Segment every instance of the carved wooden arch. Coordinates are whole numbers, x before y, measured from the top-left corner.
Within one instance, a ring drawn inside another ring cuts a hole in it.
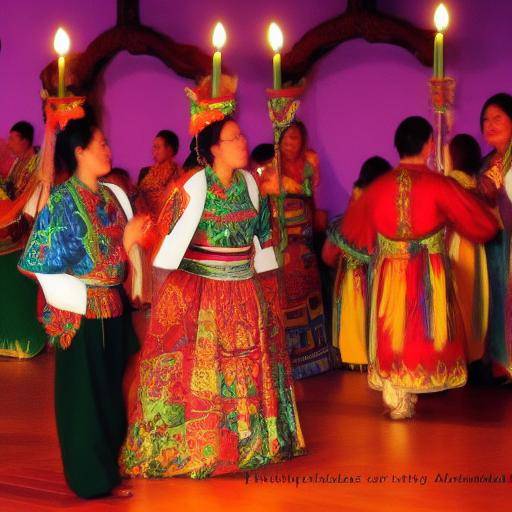
[[[315,62],[340,44],[352,39],[361,38],[371,43],[384,43],[402,47],[410,52],[423,64],[427,66],[433,65],[433,42],[435,34],[434,30],[427,30],[416,27],[407,21],[381,12],[377,9],[375,0],[348,0],[346,10],[340,15],[327,21],[308,31],[283,57],[283,77],[285,81],[297,82],[308,74]]]
[[[211,72],[211,58],[197,47],[178,43],[168,36],[140,23],[139,0],[117,0],[117,22],[115,26],[98,36],[83,53],[71,54],[67,59],[66,87],[74,94],[85,96],[96,111],[100,112],[101,100],[98,88],[98,78],[105,67],[120,51],[127,51],[133,55],[147,55],[156,57],[179,75],[196,81]],[[348,0],[346,10],[340,15],[317,26],[306,33],[283,58],[283,76],[286,81],[296,82],[307,75],[316,61],[340,44],[351,39],[362,38],[371,43],[384,43],[396,45],[408,50],[424,65],[431,65],[434,31],[418,28],[407,21],[381,12],[377,9],[375,0]],[[45,67],[40,76],[43,86],[52,96],[57,92],[57,59]]]
[[[133,55],[143,55],[154,56],[180,76],[197,81],[211,72],[211,57],[195,46],[178,43],[168,36],[140,23],[139,0],[117,0],[117,22],[115,26],[101,34],[89,44],[84,52],[71,54],[66,59],[66,89],[76,95],[85,96],[98,115],[101,111],[101,94],[98,90],[98,79],[104,69],[115,56],[122,51],[127,51]],[[44,68],[40,75],[43,86],[51,95],[56,95],[58,82],[57,60],[54,60]]]

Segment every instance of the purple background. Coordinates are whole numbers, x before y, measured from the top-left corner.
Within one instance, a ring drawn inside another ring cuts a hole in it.
[[[309,77],[309,84],[299,114],[309,129],[311,147],[319,152],[322,170],[318,204],[334,214],[342,210],[362,162],[372,154],[380,154],[396,164],[396,157],[392,144],[394,129],[404,116],[418,114],[429,117],[427,82],[431,72],[404,49],[386,45],[371,45],[359,39],[340,45],[318,63]],[[272,135],[267,115],[264,88],[271,86],[271,51],[266,42],[266,28],[273,19],[280,24],[285,36],[285,51],[309,29],[341,12],[346,3],[339,0],[260,0],[253,2],[232,0],[204,1],[141,0],[141,21],[169,35],[178,41],[197,45],[210,53],[211,31],[219,18],[225,25],[229,38],[222,56],[225,62],[239,77],[239,121],[252,147],[261,142],[271,141]],[[42,131],[39,73],[54,56],[52,46],[54,32],[59,25],[64,26],[72,38],[72,50],[82,51],[92,39],[115,23],[116,9],[115,0],[0,0],[0,62],[2,93],[0,97],[0,136],[6,136],[10,126],[19,119],[30,120],[36,127],[36,141],[40,142]],[[182,88],[193,83],[177,76],[156,59],[122,53],[109,64],[104,75],[105,130],[113,150],[114,165],[126,168],[135,176],[141,166],[149,164],[152,138],[159,129],[170,128],[178,133],[182,144],[178,157],[181,163],[186,157],[189,139],[187,132],[188,106]],[[479,135],[478,116],[483,101],[494,92],[512,90],[512,39],[509,34],[512,17],[512,3],[508,1],[453,0],[445,2],[450,12],[451,22],[446,38],[445,59],[447,74],[457,79],[455,131]],[[378,4],[382,10],[401,16],[422,27],[431,28],[437,0],[381,0]]]

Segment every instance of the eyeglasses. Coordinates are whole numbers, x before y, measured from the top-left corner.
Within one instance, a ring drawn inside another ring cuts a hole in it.
[[[231,139],[220,139],[219,142],[232,142],[242,140],[246,140],[246,138],[245,134],[241,133],[240,133]]]

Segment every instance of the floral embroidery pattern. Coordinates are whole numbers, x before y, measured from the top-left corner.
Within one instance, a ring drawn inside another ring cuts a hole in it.
[[[412,237],[412,229],[410,213],[411,203],[410,205],[410,200],[412,184],[412,180],[407,169],[400,169],[397,176],[398,186],[397,206],[398,214],[397,237],[401,239],[407,239]]]

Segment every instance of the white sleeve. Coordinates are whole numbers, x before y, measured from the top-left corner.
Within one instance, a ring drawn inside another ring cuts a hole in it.
[[[114,183],[108,183],[105,181],[100,182],[111,190],[115,196],[128,220],[130,220],[133,216],[133,210],[127,195],[125,191],[118,185],[114,185]]]
[[[86,313],[87,305],[87,288],[84,282],[77,278],[68,274],[63,273],[59,274],[50,274],[34,273],[39,282],[43,291],[47,303],[55,308],[83,315]]]
[[[176,270],[181,262],[199,223],[204,207],[207,189],[206,178],[204,171],[200,171],[195,174],[185,183],[184,188],[185,192],[189,195],[190,200],[183,213],[172,230],[165,238],[153,261],[153,266],[168,270]]]
[[[127,195],[122,188],[117,185],[111,183],[105,182],[100,182],[112,191],[122,208],[128,220],[130,220],[133,216],[133,210]]]
[[[261,273],[277,269],[278,267],[278,263],[275,254],[274,249],[272,246],[262,249],[258,238],[255,235],[253,241],[255,246],[254,267],[256,272]]]

